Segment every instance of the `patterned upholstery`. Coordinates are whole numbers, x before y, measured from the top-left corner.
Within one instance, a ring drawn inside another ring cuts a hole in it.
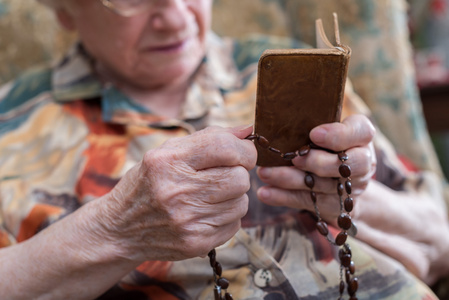
[[[62,53],[67,47],[73,37],[63,32],[59,29],[52,12],[44,7],[36,1],[24,0],[0,0],[0,84],[14,77],[22,71],[35,65],[56,58],[54,54]]]

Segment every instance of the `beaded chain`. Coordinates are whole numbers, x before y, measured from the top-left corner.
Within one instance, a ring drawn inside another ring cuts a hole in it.
[[[304,183],[310,190],[310,195],[314,208],[317,220],[316,227],[318,232],[322,235],[333,245],[340,247],[338,255],[340,260],[340,273],[339,296],[338,300],[343,300],[343,294],[346,287],[349,296],[349,300],[358,300],[356,293],[358,289],[358,278],[354,276],[355,270],[355,265],[352,259],[352,254],[350,246],[346,242],[348,235],[354,236],[357,232],[349,214],[353,210],[353,205],[351,177],[351,168],[346,162],[349,158],[345,151],[336,153],[341,163],[339,167],[339,173],[344,181],[344,185],[338,177],[337,182],[337,193],[339,197],[340,205],[340,214],[337,220],[337,223],[341,230],[335,238],[335,240],[331,239],[327,223],[321,218],[317,203],[317,194],[313,190],[315,182],[312,173],[306,172],[304,179]],[[210,263],[214,274],[214,294],[215,300],[233,300],[232,295],[226,291],[229,286],[229,282],[226,278],[222,277],[222,269],[221,265],[216,259],[216,251],[214,249],[209,252]],[[259,146],[277,154],[285,160],[291,160],[298,156],[304,156],[308,154],[311,149],[320,149],[328,151],[313,144],[306,145],[294,152],[283,153],[278,149],[272,147],[266,138],[257,134],[251,134],[245,138],[251,140],[255,140]],[[346,191],[346,197],[343,196]]]
[[[226,278],[222,277],[222,267],[220,263],[216,260],[216,253],[215,248],[208,253],[208,256],[210,260],[210,264],[213,270],[214,284],[214,299],[217,300],[233,300],[233,298],[231,294],[227,292],[227,288],[229,287],[229,282]]]

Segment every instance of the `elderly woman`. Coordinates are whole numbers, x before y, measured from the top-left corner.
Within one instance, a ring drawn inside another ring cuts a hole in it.
[[[226,298],[243,299],[335,299],[342,295],[339,289],[341,274],[337,249],[315,230],[314,207],[304,180],[307,171],[316,175],[314,191],[318,194],[321,218],[327,222],[333,236],[339,209],[334,178],[339,177],[337,156],[314,148],[307,156],[293,158],[293,167],[258,168],[254,171],[257,154],[253,142],[244,138],[251,134],[254,111],[256,62],[263,48],[294,47],[293,42],[273,43],[269,39],[245,41],[221,40],[210,32],[211,0],[56,0],[44,2],[53,8],[64,28],[78,32],[80,41],[56,67],[31,72],[0,89],[0,221],[0,293],[4,299],[212,299],[215,285],[210,262],[214,268],[215,279],[225,277],[230,281]],[[360,288],[352,286],[351,299],[436,299],[419,277],[430,284],[448,269],[448,227],[439,179],[432,174],[408,172],[387,142],[362,113],[368,114],[363,104],[348,88],[342,123],[326,124],[313,129],[309,136],[316,145],[335,151],[346,150],[352,170],[352,196],[357,200],[352,217],[358,228],[358,239],[348,238]]]

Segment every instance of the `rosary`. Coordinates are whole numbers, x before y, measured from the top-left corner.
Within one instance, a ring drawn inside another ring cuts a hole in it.
[[[354,276],[355,268],[350,247],[346,242],[349,233],[354,236],[357,232],[349,214],[353,210],[353,205],[351,177],[351,167],[345,162],[349,159],[346,153],[344,151],[336,153],[341,163],[339,167],[339,173],[343,179],[344,183],[337,179],[337,193],[339,197],[340,207],[340,214],[338,218],[337,223],[341,230],[335,238],[335,240],[331,239],[328,227],[325,221],[321,218],[317,203],[317,196],[313,189],[315,184],[313,174],[307,171],[304,180],[305,185],[310,189],[310,197],[313,203],[315,213],[317,220],[316,227],[319,233],[325,237],[331,244],[340,247],[338,254],[340,261],[340,273],[339,296],[338,300],[343,300],[343,294],[346,288],[350,300],[357,300],[356,294],[358,287],[358,279]],[[214,300],[233,300],[232,296],[227,290],[229,286],[229,282],[226,278],[222,277],[222,266],[216,259],[216,252],[214,248],[209,253],[210,264],[213,270],[214,286]],[[252,134],[245,138],[249,140],[255,140],[259,146],[277,154],[285,160],[291,160],[298,156],[304,156],[308,154],[311,149],[322,149],[313,144],[306,145],[294,152],[283,153],[278,149],[271,147],[269,141],[264,137],[257,134]],[[346,191],[346,197],[343,196]]]

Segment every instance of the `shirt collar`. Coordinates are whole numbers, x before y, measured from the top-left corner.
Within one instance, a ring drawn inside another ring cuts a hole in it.
[[[95,75],[92,68],[92,60],[79,43],[73,46],[62,60],[54,69],[52,79],[53,93],[56,100],[62,102],[68,102],[83,99],[102,98],[102,112],[104,121],[125,124],[138,122],[158,126],[175,126],[179,123],[191,119],[197,119],[206,115],[212,108],[216,109],[223,106],[223,92],[237,87],[239,82],[237,69],[234,64],[232,57],[233,46],[232,41],[221,39],[211,32],[207,37],[207,52],[205,57],[194,75],[179,117],[175,120],[153,114],[144,107],[138,104],[110,84],[102,84]]]

